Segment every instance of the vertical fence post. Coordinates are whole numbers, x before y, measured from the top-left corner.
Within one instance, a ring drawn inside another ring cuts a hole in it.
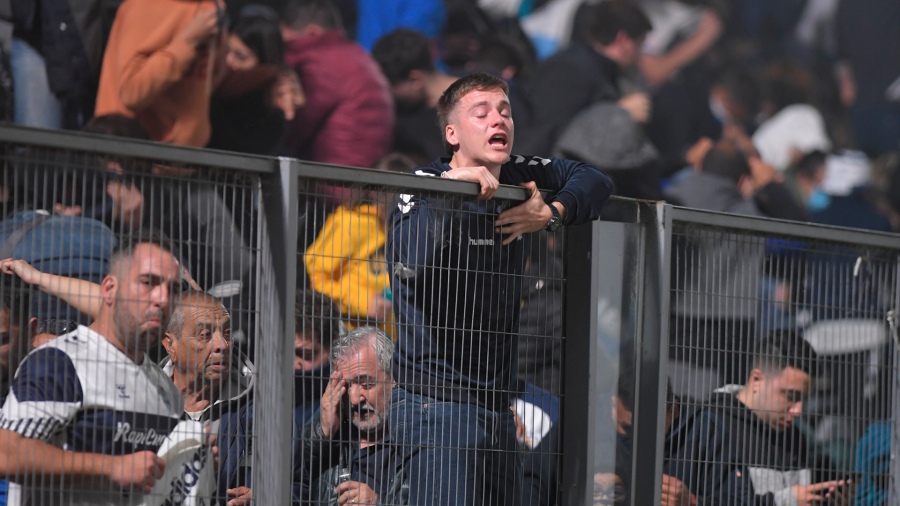
[[[592,503],[592,484],[594,449],[594,432],[597,396],[594,378],[596,358],[596,337],[598,325],[598,295],[596,270],[600,260],[593,254],[599,250],[599,223],[571,227],[566,230],[565,254],[565,270],[566,284],[563,307],[564,315],[564,351],[563,378],[562,447],[560,490],[563,504],[580,506]]]
[[[278,167],[273,173],[262,178],[257,293],[258,313],[255,340],[255,362],[257,377],[255,389],[254,424],[255,443],[252,454],[254,503],[262,505],[285,505],[291,503],[291,443],[293,435],[292,391],[294,318],[294,300],[296,288],[297,230],[298,208],[298,178],[294,160],[280,158]]]
[[[642,226],[638,265],[641,271],[638,277],[638,295],[640,315],[637,321],[638,328],[635,334],[636,381],[633,418],[634,456],[632,463],[632,498],[635,505],[659,505],[661,498],[662,470],[662,453],[665,435],[665,401],[668,362],[668,346],[671,234],[671,219],[667,211],[671,207],[662,203],[642,204],[640,219]],[[652,482],[636,477],[653,477]]]
[[[892,358],[889,362],[891,369],[891,381],[890,396],[888,400],[891,404],[889,420],[891,427],[891,455],[888,480],[889,486],[887,504],[896,504],[900,497],[900,464],[895,456],[900,455],[900,417],[898,413],[900,409],[900,255],[895,258],[894,280],[894,299],[888,319],[890,333],[890,337],[893,341],[890,347]]]

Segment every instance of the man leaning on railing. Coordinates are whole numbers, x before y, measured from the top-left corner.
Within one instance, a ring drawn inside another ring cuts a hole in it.
[[[509,396],[513,388],[515,344],[521,299],[521,283],[528,246],[523,234],[596,220],[612,192],[612,182],[602,171],[588,164],[565,160],[510,155],[515,135],[505,81],[478,72],[458,80],[445,91],[438,104],[439,118],[449,159],[440,159],[416,170],[417,174],[478,182],[481,189],[478,202],[419,195],[402,195],[394,212],[388,246],[394,309],[398,323],[398,343],[394,358],[394,377],[400,386],[393,391],[390,426],[393,441],[404,449],[405,472],[409,479],[410,505],[521,505],[522,464],[516,452],[516,434]],[[499,212],[503,204],[489,201],[501,184],[524,186],[531,193],[528,201]],[[550,203],[545,202],[538,188],[551,190]]]

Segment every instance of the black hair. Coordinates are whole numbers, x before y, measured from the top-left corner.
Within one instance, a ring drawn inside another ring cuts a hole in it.
[[[622,354],[619,366],[616,395],[618,399],[626,409],[633,412],[634,408],[636,380],[632,357]],[[671,409],[674,404],[680,400],[675,396],[670,381],[667,377],[666,382],[666,410]]]
[[[342,22],[340,14],[337,8],[331,0],[289,0],[284,5],[281,12],[281,19],[282,23],[295,30],[301,30],[310,25],[316,25],[326,29],[342,29]]]
[[[754,74],[743,67],[735,66],[731,66],[721,71],[714,83],[723,88],[732,100],[739,104],[747,109],[748,115],[753,116],[758,112],[759,108],[761,92],[758,80]]]
[[[626,0],[607,0],[593,7],[588,28],[589,37],[594,41],[604,46],[612,44],[619,32],[624,32],[630,39],[639,39],[652,30],[652,23],[642,9],[634,3]]]
[[[435,72],[435,67],[431,47],[431,42],[427,36],[414,30],[400,28],[381,37],[375,44],[372,51],[373,58],[378,62],[385,76],[392,85],[408,79],[410,72],[416,70],[428,73]]]
[[[265,5],[249,4],[242,9],[239,16],[234,23],[231,30],[256,56],[260,65],[282,65],[284,58],[284,43],[275,11]]]
[[[817,171],[826,163],[827,155],[822,151],[818,150],[814,150],[805,154],[804,154],[800,160],[795,164],[795,168],[797,175],[803,175],[807,177],[815,177]]]
[[[761,339],[755,348],[751,364],[751,369],[755,368],[781,371],[788,368],[798,369],[806,373],[811,377],[815,377],[818,363],[818,355],[810,344],[804,339],[799,331],[781,329],[773,331]]]
[[[42,321],[39,325],[36,332],[38,334],[51,334],[59,336],[73,331],[77,329],[78,323],[72,320],[58,319],[48,319]]]
[[[479,52],[471,62],[475,66],[487,67],[500,71],[508,67],[515,67],[517,75],[521,71],[525,64],[525,58],[519,48],[509,38],[498,35],[486,39],[481,47]]]
[[[813,98],[813,78],[811,73],[800,65],[792,62],[782,61],[772,65],[766,70],[764,80],[764,98],[773,105],[775,113],[790,105],[797,104],[810,103]]]
[[[300,288],[296,293],[295,320],[296,332],[301,332],[308,328],[312,330],[314,337],[318,339],[324,348],[330,350],[332,342],[336,341],[340,335],[340,311],[333,300],[329,297],[316,291]]]
[[[418,165],[408,156],[399,152],[391,152],[383,157],[376,165],[376,169],[389,172],[402,173],[409,173]]]
[[[739,181],[742,176],[750,173],[750,167],[745,155],[737,148],[733,142],[726,140],[721,140],[711,149],[707,153],[702,161],[702,170],[704,173],[713,174],[725,177],[736,183]]]
[[[148,132],[138,120],[118,113],[114,113],[92,117],[83,127],[82,131],[88,133],[121,137],[142,140],[151,140]]]
[[[94,117],[85,124],[81,131],[88,133],[112,136],[138,140],[151,140],[147,131],[138,120],[118,113],[114,113]],[[113,162],[119,165],[123,172],[130,173],[148,174],[152,168],[152,164],[149,160],[127,157],[103,155],[99,157],[101,166],[105,169],[108,162]],[[114,174],[106,174],[114,180],[120,176]],[[134,185],[138,181],[129,181]]]

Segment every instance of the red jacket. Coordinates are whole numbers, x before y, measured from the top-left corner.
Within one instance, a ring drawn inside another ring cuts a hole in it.
[[[299,158],[317,162],[371,168],[391,149],[394,121],[394,109],[389,85],[377,64],[360,45],[347,39],[338,31],[329,31],[319,36],[309,36],[286,42],[286,63],[297,71],[306,95],[306,106],[300,109],[291,125],[288,142]]]

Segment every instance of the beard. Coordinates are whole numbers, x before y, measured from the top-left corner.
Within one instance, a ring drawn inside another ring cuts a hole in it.
[[[143,322],[124,311],[120,301],[117,296],[116,307],[120,309],[114,313],[114,318],[116,336],[119,340],[128,350],[137,351],[148,351],[152,345],[158,342],[164,330],[165,324],[160,317],[160,324],[159,328],[142,328]]]
[[[386,417],[384,413],[376,409],[367,402],[356,406],[352,406],[350,419],[351,423],[358,431],[368,433],[378,432],[383,428]]]

